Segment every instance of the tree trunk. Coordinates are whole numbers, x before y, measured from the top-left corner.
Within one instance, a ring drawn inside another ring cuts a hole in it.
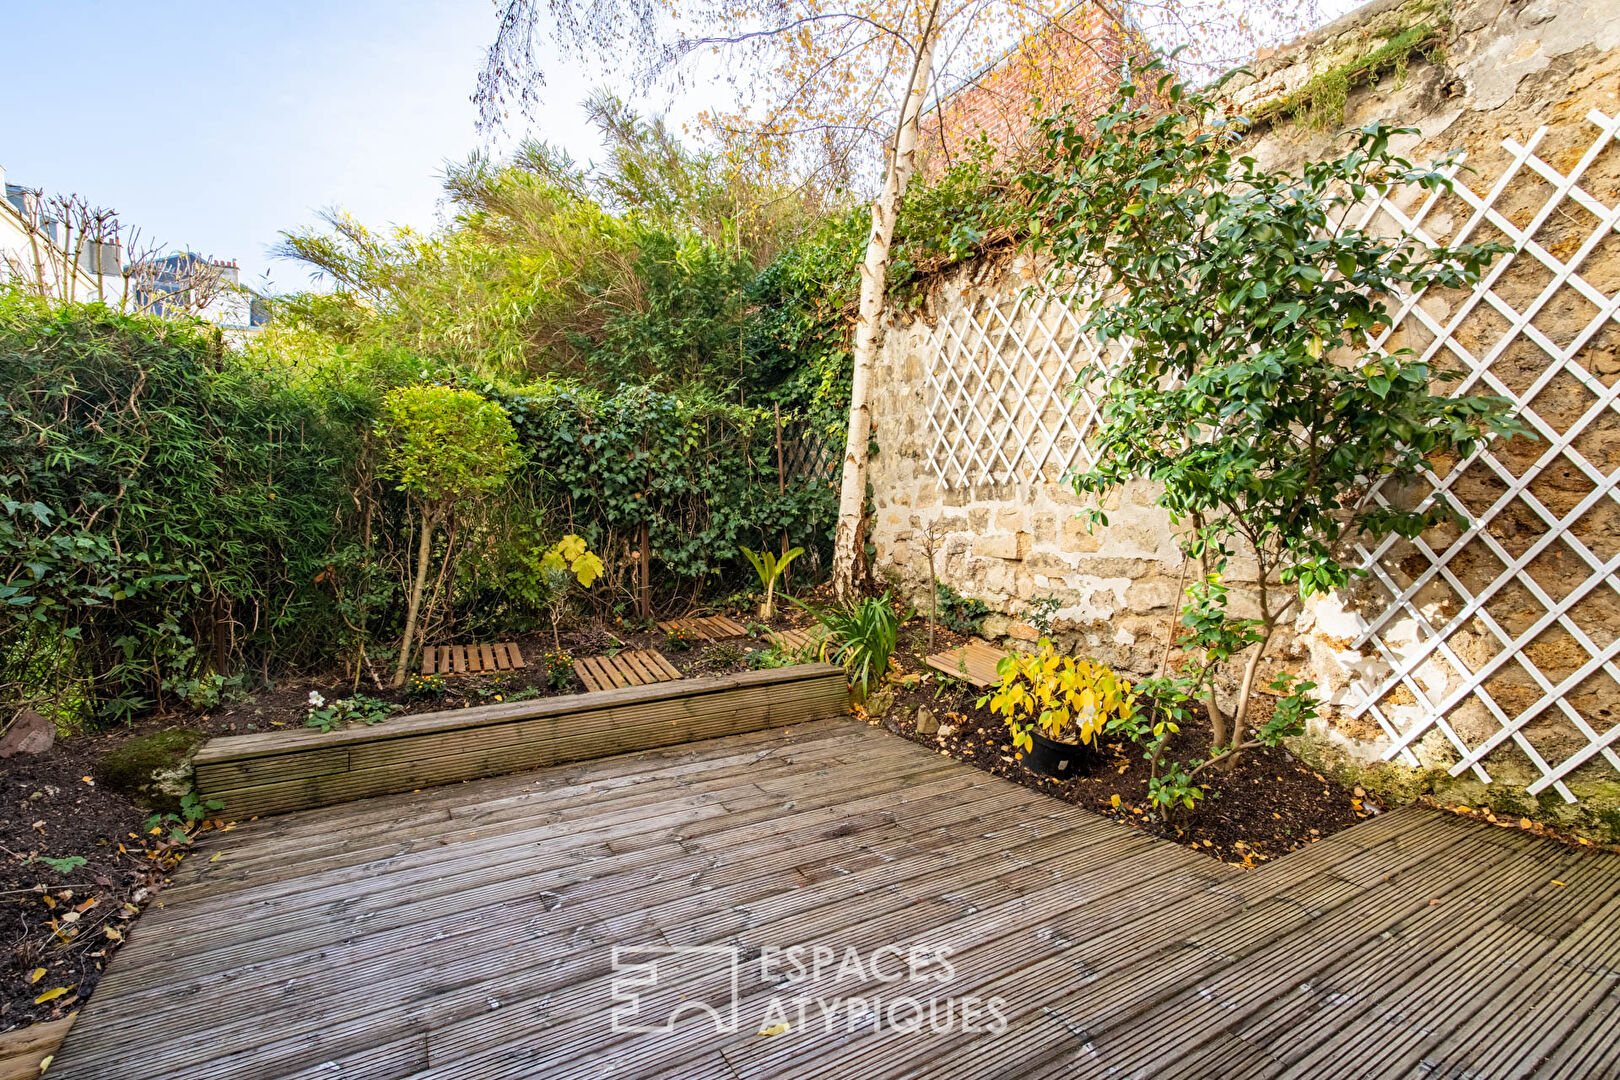
[[[643,619],[652,619],[652,611],[650,584],[650,532],[648,524],[644,522],[640,526],[638,542],[640,550],[638,565],[639,579],[638,602],[638,614]]]
[[[392,685],[397,688],[404,684],[410,661],[413,641],[427,577],[434,521],[432,517],[423,512],[413,583],[408,602],[407,617]]]
[[[884,187],[872,206],[870,235],[862,268],[859,313],[854,334],[851,403],[842,478],[832,577],[836,595],[846,601],[858,592],[856,576],[863,536],[861,528],[866,490],[867,452],[870,433],[869,383],[877,349],[881,341],[881,322],[886,308],[886,283],[892,237],[898,210],[915,165],[920,116],[931,73],[933,53],[939,34],[938,16],[942,0],[933,0],[907,93],[904,99]]]

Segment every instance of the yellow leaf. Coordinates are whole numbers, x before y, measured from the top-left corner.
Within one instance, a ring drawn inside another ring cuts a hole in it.
[[[789,1029],[788,1025],[784,1023],[774,1023],[762,1029],[757,1033],[761,1036],[775,1036],[787,1032]]]
[[[1121,804],[1121,797],[1117,794],[1113,794],[1110,799],[1110,804],[1112,808],[1118,809]]]
[[[601,576],[604,567],[601,559],[596,555],[587,551],[574,561],[573,566],[574,573],[582,586],[588,588]]]
[[[69,988],[58,987],[48,990],[36,998],[34,1003],[39,1004],[51,1001],[61,997],[67,994]]]
[[[46,973],[46,969],[42,966],[33,970],[30,974],[28,980],[30,985],[37,983]]]

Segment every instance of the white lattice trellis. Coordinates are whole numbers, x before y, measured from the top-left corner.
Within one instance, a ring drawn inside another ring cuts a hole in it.
[[[1466,520],[1466,528],[1409,541],[1392,538],[1359,554],[1386,602],[1353,643],[1381,659],[1383,668],[1360,680],[1350,712],[1376,720],[1391,742],[1386,756],[1416,764],[1415,743],[1438,730],[1459,758],[1451,771],[1490,780],[1485,758],[1510,744],[1540,773],[1528,792],[1552,789],[1573,802],[1566,777],[1596,756],[1620,770],[1620,723],[1608,723],[1606,701],[1620,712],[1620,636],[1582,622],[1583,600],[1613,605],[1620,590],[1620,535],[1600,544],[1594,536],[1614,533],[1597,515],[1620,504],[1620,460],[1593,461],[1578,445],[1583,437],[1620,431],[1620,377],[1607,384],[1581,357],[1599,334],[1620,324],[1620,209],[1595,198],[1579,182],[1615,142],[1620,120],[1593,110],[1586,118],[1597,132],[1566,175],[1535,154],[1549,132],[1543,127],[1526,144],[1504,140],[1511,161],[1482,197],[1458,179],[1451,193],[1394,193],[1357,211],[1362,228],[1405,232],[1429,244],[1501,239],[1513,248],[1470,294],[1431,304],[1423,294],[1404,298],[1377,344],[1412,346],[1435,364],[1461,370],[1452,393],[1492,393],[1508,398],[1537,437],[1534,462],[1516,469],[1500,447],[1485,447],[1428,482],[1422,501],[1445,500]],[[1093,462],[1086,441],[1095,425],[1096,401],[1087,389],[1071,395],[1079,371],[1099,356],[1096,344],[1080,332],[1085,313],[1077,293],[1037,288],[961,306],[938,323],[927,378],[932,467],[944,487],[1057,478]],[[1555,512],[1536,491],[1553,469],[1590,489]],[[1577,301],[1592,311],[1561,343],[1538,320],[1556,307],[1564,328]],[[1525,347],[1536,350],[1532,378],[1509,379],[1506,359]],[[1462,552],[1486,552],[1501,565],[1497,573],[1460,572]],[[1584,409],[1546,409],[1536,399],[1551,389],[1568,395],[1583,393]],[[1573,560],[1578,571],[1539,581],[1534,569],[1554,558]],[[1462,481],[1497,492],[1487,505],[1470,505],[1457,491]],[[1507,538],[1517,514],[1535,527],[1528,544]],[[1580,272],[1606,244],[1603,278]],[[1556,255],[1541,235],[1551,221],[1563,231]],[[1493,336],[1481,329],[1488,324],[1506,326]],[[1576,697],[1595,678],[1601,686]]]
[[[979,484],[1058,479],[1074,466],[1093,464],[1087,439],[1095,425],[1096,401],[1088,389],[1073,393],[1079,372],[1100,355],[1095,341],[1080,331],[1085,316],[1077,285],[1062,293],[1038,285],[1009,296],[979,299],[940,320],[934,330],[933,360],[927,372],[927,413],[933,440],[928,460],[944,488],[958,488]]]
[[[1389,666],[1386,675],[1362,681],[1355,715],[1371,715],[1392,739],[1387,755],[1416,763],[1412,745],[1433,729],[1440,731],[1459,756],[1450,773],[1490,779],[1484,759],[1507,742],[1516,746],[1541,774],[1527,789],[1533,795],[1552,787],[1569,802],[1575,799],[1564,778],[1596,755],[1620,770],[1613,744],[1620,735],[1620,723],[1597,731],[1596,720],[1571,701],[1571,692],[1599,673],[1608,676],[1609,701],[1620,686],[1620,637],[1597,643],[1574,611],[1589,594],[1620,593],[1620,553],[1596,554],[1575,528],[1603,503],[1620,503],[1620,469],[1599,467],[1576,446],[1582,435],[1614,420],[1620,379],[1609,386],[1579,361],[1582,350],[1620,315],[1620,284],[1590,281],[1579,271],[1594,251],[1616,236],[1620,206],[1607,206],[1580,187],[1580,179],[1614,142],[1620,121],[1593,110],[1586,118],[1598,131],[1566,176],[1535,154],[1549,130],[1542,127],[1526,144],[1504,140],[1512,161],[1482,198],[1460,181],[1453,190],[1471,212],[1451,237],[1431,237],[1424,226],[1441,195],[1430,195],[1409,215],[1388,200],[1368,208],[1366,222],[1383,213],[1425,242],[1477,240],[1487,223],[1514,248],[1443,322],[1433,317],[1415,295],[1401,305],[1383,342],[1412,320],[1432,340],[1422,354],[1438,363],[1454,358],[1466,372],[1455,393],[1486,392],[1507,397],[1540,439],[1536,461],[1517,475],[1495,447],[1483,448],[1439,477],[1430,473],[1425,501],[1445,500],[1467,519],[1467,528],[1439,548],[1425,537],[1409,544],[1422,568],[1398,581],[1391,567],[1395,538],[1362,552],[1364,565],[1388,594],[1388,603],[1353,644],[1373,647]],[[1593,312],[1582,328],[1560,346],[1536,321],[1567,289],[1589,303]],[[1573,506],[1557,514],[1537,494],[1536,485],[1551,469],[1573,469],[1591,488]],[[1555,214],[1568,218],[1572,206],[1584,211],[1592,226],[1564,259],[1552,254],[1537,236]],[[1586,391],[1591,401],[1574,419],[1545,416],[1537,397],[1565,377]],[[1529,384],[1514,387],[1495,368],[1521,342],[1531,342],[1546,358]],[[1532,596],[1541,611],[1515,633],[1506,628],[1490,603],[1512,588]],[[1478,354],[1458,339],[1458,332],[1484,308],[1507,323],[1507,329]],[[1549,189],[1523,227],[1498,210],[1498,202],[1522,183]],[[1543,531],[1515,553],[1492,525],[1522,506]],[[1490,505],[1470,507],[1453,489],[1472,470],[1482,470],[1503,489]],[[1528,276],[1524,263],[1549,278],[1527,305],[1515,307],[1497,291],[1509,275]],[[1452,564],[1476,542],[1501,564],[1500,573],[1466,582]],[[1540,559],[1566,554],[1579,560],[1580,576],[1544,584],[1529,569]],[[1558,631],[1582,650],[1579,661],[1550,667],[1534,647]],[[1494,721],[1495,731],[1467,738],[1452,718],[1469,703]],[[1529,728],[1564,728],[1538,745]],[[1454,644],[1463,633],[1476,643],[1466,659]],[[1433,584],[1451,603],[1422,602]],[[1534,699],[1519,708],[1501,701],[1523,696],[1529,686]],[[1566,748],[1553,761],[1543,752],[1549,744]],[[1562,724],[1544,722],[1550,712]]]

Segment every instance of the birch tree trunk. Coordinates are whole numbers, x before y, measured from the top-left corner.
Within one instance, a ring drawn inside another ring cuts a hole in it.
[[[855,327],[850,412],[843,467],[832,576],[835,592],[841,601],[850,599],[858,592],[856,577],[863,537],[861,526],[864,511],[870,427],[870,375],[882,337],[882,320],[886,306],[886,284],[894,226],[902,198],[914,170],[921,113],[931,73],[934,49],[940,32],[938,20],[941,0],[932,0],[908,93],[904,98],[884,187],[872,207],[870,236],[862,266],[858,319]]]

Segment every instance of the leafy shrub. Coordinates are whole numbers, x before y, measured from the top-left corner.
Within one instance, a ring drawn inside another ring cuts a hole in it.
[[[1042,638],[1033,654],[1010,653],[998,663],[999,687],[978,702],[1006,720],[1014,745],[1025,752],[1033,748],[1032,731],[1037,730],[1051,740],[1090,745],[1109,725],[1120,726],[1135,716],[1137,696],[1130,682],[1120,678],[1106,666],[1084,658],[1058,655],[1051,640]]]
[[[122,719],[151,707],[214,700],[232,666],[273,654],[280,665],[320,659],[344,631],[333,606],[334,589],[321,575],[354,508],[354,465],[363,457],[354,420],[367,415],[367,401],[339,379],[321,392],[224,351],[213,330],[153,318],[119,315],[99,305],[53,305],[0,290],[0,541],[0,552],[14,569],[0,586],[0,688],[15,698],[39,701],[66,720]]]
[[[696,635],[685,626],[676,624],[669,627],[665,633],[665,643],[667,647],[681,651],[685,651],[691,649],[697,641]]]
[[[1043,225],[1032,243],[1054,259],[1056,272],[1109,285],[1111,293],[1093,306],[1083,329],[1131,349],[1082,371],[1082,382],[1105,383],[1094,467],[1071,478],[1078,494],[1100,496],[1137,477],[1154,481],[1173,522],[1191,522],[1184,548],[1208,576],[1190,591],[1182,622],[1194,631],[1178,684],[1159,687],[1160,697],[1203,699],[1211,716],[1215,760],[1278,737],[1276,728],[1251,732],[1248,716],[1259,668],[1278,626],[1295,617],[1306,598],[1345,586],[1360,571],[1342,562],[1348,534],[1369,546],[1392,534],[1411,538],[1457,516],[1445,498],[1393,506],[1371,496],[1377,482],[1419,480],[1430,462],[1465,460],[1482,440],[1523,430],[1498,398],[1435,392],[1460,375],[1401,348],[1386,356],[1375,344],[1395,305],[1427,289],[1465,289],[1477,283],[1503,246],[1492,244],[1431,247],[1417,237],[1381,235],[1354,224],[1353,206],[1400,190],[1439,193],[1450,188],[1444,161],[1421,167],[1395,154],[1391,143],[1417,131],[1375,123],[1347,133],[1343,154],[1290,170],[1268,166],[1240,149],[1247,122],[1225,118],[1219,102],[1155,67],[1126,75],[1112,104],[1094,120],[1067,109],[1040,122],[1047,142],[1045,167],[1022,178]],[[1254,562],[1256,619],[1232,616],[1220,578],[1227,560],[1238,554]],[[1242,657],[1236,708],[1228,717],[1208,685],[1216,665]],[[1137,83],[1141,74],[1159,75],[1155,94]]]
[[[938,582],[936,587],[939,621],[950,630],[966,635],[977,635],[981,633],[985,618],[990,614],[990,608],[983,602],[975,598],[964,597],[946,582]]]
[[[818,613],[818,618],[826,628],[831,644],[831,654],[834,661],[844,667],[858,696],[863,699],[886,677],[897,641],[899,624],[904,620],[897,617],[887,592],[880,597],[868,597],[847,606],[835,607]]]
[[[177,844],[188,844],[191,839],[191,828],[206,820],[210,813],[223,809],[225,804],[219,800],[211,799],[205,800],[195,792],[189,792],[181,796],[178,813],[156,813],[147,818],[143,824],[143,830],[150,834],[158,833],[166,827],[170,829],[169,842]]]
[[[405,568],[408,591],[406,619],[394,676],[394,686],[403,686],[425,598],[430,605],[435,597],[426,595],[435,533],[455,515],[464,517],[480,500],[501,489],[522,459],[512,426],[500,406],[468,390],[429,385],[395,388],[385,396],[376,430],[382,445],[381,471],[407,495],[415,511],[417,539],[415,555]],[[451,563],[449,550],[442,561]]]

